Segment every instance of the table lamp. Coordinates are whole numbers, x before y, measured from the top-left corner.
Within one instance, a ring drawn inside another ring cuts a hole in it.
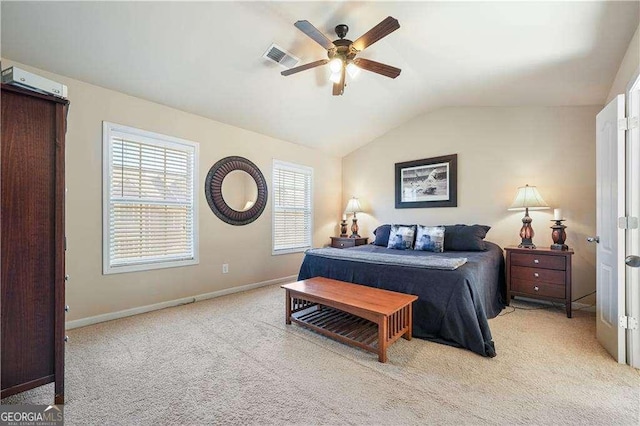
[[[352,235],[348,236],[351,238],[359,238],[358,232],[359,226],[358,228],[356,213],[363,211],[360,204],[358,198],[352,197],[349,201],[345,210],[345,213],[353,213],[352,225],[351,227]]]
[[[521,243],[518,247],[523,248],[530,248],[535,249],[536,247],[533,243],[532,239],[535,234],[531,225],[532,220],[529,216],[529,210],[538,210],[549,209],[548,205],[543,199],[535,186],[526,185],[523,187],[519,187],[515,198],[508,210],[512,211],[517,210],[525,210],[525,215],[522,219],[523,225],[520,231]]]

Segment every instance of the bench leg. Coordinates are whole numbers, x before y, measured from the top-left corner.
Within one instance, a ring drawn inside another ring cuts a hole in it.
[[[285,321],[287,325],[291,325],[291,300],[290,291],[286,289],[286,316]]]
[[[407,315],[405,319],[408,323],[408,329],[403,336],[406,340],[411,340],[412,338],[412,304],[409,304],[406,309],[407,309]]]
[[[381,318],[378,324],[378,354],[379,362],[383,363],[387,363],[387,356],[386,351],[387,347],[388,325],[388,316],[383,316],[385,317]]]

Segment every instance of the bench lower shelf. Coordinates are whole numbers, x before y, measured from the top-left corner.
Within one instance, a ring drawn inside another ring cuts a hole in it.
[[[378,325],[371,321],[337,309],[320,305],[316,305],[301,311],[292,314],[291,319],[292,321],[317,332],[345,343],[351,344],[374,353],[378,353]]]

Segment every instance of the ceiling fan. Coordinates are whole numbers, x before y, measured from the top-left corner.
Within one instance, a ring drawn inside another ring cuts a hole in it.
[[[322,59],[280,72],[285,77],[309,69],[324,65],[328,63],[332,73],[330,78],[333,83],[333,95],[342,95],[344,91],[346,74],[348,72],[352,78],[358,73],[360,68],[391,78],[395,78],[400,74],[401,69],[374,61],[362,58],[356,58],[356,55],[366,48],[388,35],[400,27],[398,20],[389,16],[356,40],[352,41],[345,38],[349,29],[347,25],[343,24],[335,26],[335,31],[339,39],[331,41],[309,22],[305,20],[298,21],[293,25],[327,50],[328,59]]]

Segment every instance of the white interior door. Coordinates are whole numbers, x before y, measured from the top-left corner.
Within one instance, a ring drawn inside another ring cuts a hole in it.
[[[627,216],[636,218],[640,217],[640,126],[631,126],[627,133]],[[630,262],[631,266],[627,266],[626,272],[627,278],[627,315],[637,319],[640,318],[640,268],[637,264],[638,260],[631,258]],[[627,340],[628,346],[627,355],[628,363],[632,366],[640,369],[640,328],[627,330]],[[640,115],[640,76],[635,84],[628,93],[627,104],[627,116],[637,119]],[[627,254],[633,256],[640,256],[640,228],[627,229]]]
[[[619,326],[619,316],[625,314],[625,276],[624,271],[625,237],[624,230],[618,227],[618,218],[625,216],[625,130],[619,130],[618,120],[625,117],[625,95],[619,95],[597,115],[596,124],[597,129],[596,146],[596,174],[597,178],[596,201],[596,228],[598,237],[596,266],[597,270],[596,319],[597,339],[619,363],[626,363],[626,350],[625,329]]]

